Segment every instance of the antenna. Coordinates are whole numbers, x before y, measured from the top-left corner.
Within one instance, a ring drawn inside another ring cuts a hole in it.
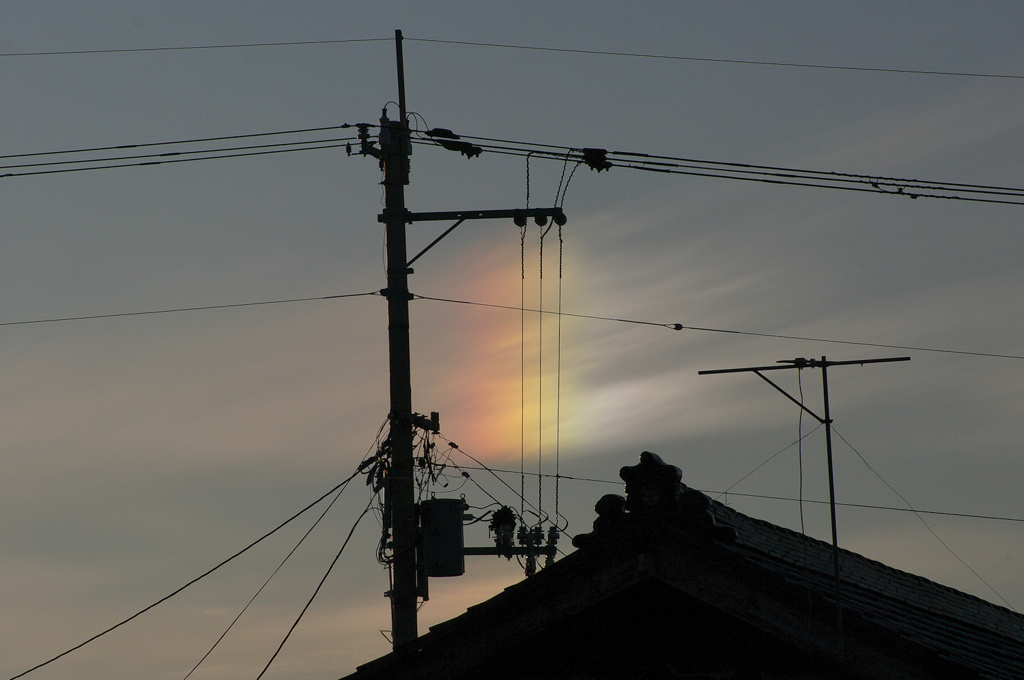
[[[909,361],[911,357],[902,357],[837,361],[829,361],[823,355],[820,360],[801,358],[778,361],[776,365],[753,367],[697,371],[699,375],[734,373],[753,373],[757,375],[826,427],[826,444],[831,522],[834,587],[836,606],[837,629],[844,646],[845,657],[845,641],[843,634],[839,556],[837,535],[836,507],[833,463],[830,408],[827,369],[832,366],[855,365]],[[766,371],[797,369],[820,368],[822,373],[824,410],[824,418],[819,416],[762,373]]]

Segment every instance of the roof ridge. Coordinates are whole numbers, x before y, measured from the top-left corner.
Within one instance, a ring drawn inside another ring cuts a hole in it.
[[[898,599],[911,606],[945,616],[953,617],[987,631],[1024,642],[1024,614],[917,574],[900,569],[840,546],[841,566],[854,567],[859,564],[868,567],[868,573],[841,573],[842,582],[877,594],[890,599]],[[758,518],[749,516],[719,501],[710,498],[712,511],[717,521],[736,530],[738,535],[736,543],[738,549],[754,550],[777,560],[789,561],[785,550],[780,547],[773,552],[762,532],[760,542],[752,527],[759,527],[785,539],[792,546],[804,547],[804,558],[827,557],[828,561],[824,568],[813,561],[805,561],[799,568],[831,575],[831,543]],[[945,594],[945,599],[910,597],[911,593],[893,591],[902,590],[901,586],[914,589],[921,595],[938,592]],[[879,573],[896,578],[898,582],[871,580],[866,577]],[[973,605],[973,607],[955,607],[952,600]],[[808,547],[821,553],[813,556],[805,552]]]

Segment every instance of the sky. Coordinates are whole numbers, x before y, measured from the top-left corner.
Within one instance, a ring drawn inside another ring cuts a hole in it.
[[[606,2],[200,2],[3,0],[0,14],[0,203],[0,678],[10,678],[83,642],[171,593],[272,529],[349,477],[374,445],[388,410],[386,306],[373,292],[384,287],[381,177],[376,161],[340,148],[116,169],[27,175],[9,165],[67,158],[23,154],[290,131],[377,121],[384,107],[396,117],[395,29],[403,30],[407,102],[415,124],[489,139],[963,184],[1023,187],[1024,9],[1016,3]],[[621,490],[616,472],[649,449],[683,470],[683,482],[752,515],[829,540],[824,431],[752,374],[699,376],[699,370],[765,365],[802,356],[842,360],[910,356],[910,362],[833,368],[829,372],[840,546],[1000,604],[1024,611],[1023,433],[1024,267],[1020,257],[1022,207],[785,186],[612,168],[600,173],[551,160],[487,153],[472,159],[433,146],[415,145],[406,200],[414,212],[562,205],[568,218],[560,242],[531,224],[523,241],[511,221],[468,221],[417,262],[409,286],[417,295],[506,306],[514,310],[418,299],[411,310],[414,409],[438,412],[453,464],[468,468],[428,491],[479,506],[528,502],[565,517],[568,535],[589,531],[598,498]],[[185,678],[313,524],[325,502],[240,558],[123,626],[25,678]],[[266,679],[337,678],[390,650],[386,572],[374,559],[380,526],[372,511],[361,519],[327,580],[265,675]],[[357,477],[191,678],[257,678],[299,616],[372,495]],[[475,556],[460,578],[434,579],[419,622],[421,632],[524,578],[518,563]],[[781,386],[822,413],[820,372],[774,373]],[[409,227],[409,252],[417,252],[449,225],[420,222]],[[566,313],[710,329],[677,331],[657,325],[519,312],[560,307]],[[206,144],[207,149],[278,141],[268,137]],[[483,522],[466,529],[469,544],[487,544]],[[854,507],[850,504],[1000,518],[993,519]],[[473,458],[492,468],[532,473],[491,476]],[[349,129],[309,138],[347,138]]]

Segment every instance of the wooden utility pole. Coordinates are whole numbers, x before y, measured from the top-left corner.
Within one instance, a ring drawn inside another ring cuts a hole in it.
[[[417,636],[417,609],[419,596],[426,597],[427,576],[419,563],[420,542],[418,509],[416,501],[415,468],[413,437],[415,428],[438,432],[438,413],[431,413],[429,418],[412,412],[409,303],[412,298],[408,283],[410,265],[466,220],[511,219],[522,227],[530,217],[542,226],[550,219],[560,226],[567,222],[560,207],[499,210],[473,210],[413,213],[406,209],[404,189],[409,182],[409,161],[411,153],[411,140],[406,107],[402,32],[395,30],[399,97],[399,121],[388,120],[386,107],[380,119],[379,150],[369,141],[368,124],[360,125],[361,153],[378,158],[384,171],[385,205],[377,220],[385,225],[387,287],[381,291],[388,301],[389,338],[390,403],[387,471],[384,488],[384,522],[390,537],[392,583],[388,595],[391,602],[393,647],[396,651],[413,649]],[[412,259],[407,255],[406,226],[413,222],[450,220],[456,222]],[[524,554],[532,558],[540,554],[554,556],[554,539],[549,539],[549,545],[543,549],[536,546],[499,552],[476,552],[471,554]],[[459,140],[450,131],[446,131],[447,149],[458,151],[471,158],[481,152],[480,148]]]
[[[381,220],[385,225],[387,268],[387,287],[384,292],[388,302],[389,332],[390,406],[390,435],[391,453],[390,468],[385,489],[385,506],[391,517],[393,544],[393,580],[389,594],[391,601],[393,648],[399,650],[417,638],[417,573],[416,556],[417,524],[415,500],[410,352],[408,276],[411,272],[407,262],[406,239],[407,216],[404,189],[409,180],[410,135],[407,124],[404,79],[404,66],[401,31],[396,30],[396,44],[400,116],[398,121],[390,121],[382,115],[379,142],[384,171],[385,205]]]

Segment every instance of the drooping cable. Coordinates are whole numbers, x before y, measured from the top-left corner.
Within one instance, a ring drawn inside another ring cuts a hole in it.
[[[509,491],[514,495],[518,497],[522,504],[530,509],[531,513],[537,516],[541,524],[546,517],[541,513],[540,509],[536,506],[522,494],[521,494],[493,470],[476,457],[466,451],[457,444],[446,437],[442,432],[437,435],[446,442],[452,449],[457,451],[471,460],[478,465],[480,469],[486,471],[505,487]],[[499,502],[494,496],[487,492],[474,481],[474,482],[492,501]],[[459,469],[465,468],[453,462],[452,465]],[[530,476],[537,473],[526,472],[525,475]],[[504,471],[513,474],[519,474],[509,471]],[[520,515],[521,518],[526,515]]]
[[[563,312],[562,308],[563,292],[562,286],[564,274],[564,244],[563,225],[556,222],[559,247],[558,291],[557,313],[556,384],[555,465],[556,469],[555,480],[555,517],[557,523],[560,516],[559,508],[560,480],[560,428],[561,366],[562,324]],[[562,208],[569,185],[577,170],[581,166],[581,161],[577,160],[562,188],[560,198],[556,196],[556,207]],[[563,163],[563,177],[565,168]]]
[[[296,544],[287,554],[266,580],[259,588],[209,649],[188,673],[184,676],[183,680],[187,680],[203,663],[212,653],[268,585],[294,554],[324,518],[344,492],[346,484],[337,493],[320,515],[303,535]]]
[[[332,561],[327,570],[304,607],[267,663],[255,680],[260,680],[270,667],[317,596],[348,544],[360,522],[370,510],[374,501],[372,497],[361,513],[356,519],[338,552]]]
[[[525,350],[526,345],[525,324],[526,315],[525,298],[525,253],[526,223],[524,222],[520,227],[521,288],[520,313],[520,346],[521,374],[520,378],[521,392],[521,404],[520,411],[521,417],[520,448],[521,460],[520,481],[521,517],[525,512],[525,446],[526,412],[525,405],[526,383],[525,377],[526,373]]]
[[[525,379],[525,349],[526,345],[525,324],[525,243],[527,230],[525,221],[520,227],[521,290],[520,315],[521,374],[520,378],[521,392],[521,405],[520,409],[521,423],[521,433],[520,452],[521,456],[520,477],[520,496],[521,500],[520,517],[525,513],[525,430],[526,426],[525,395],[526,386]],[[526,154],[526,206],[529,210],[531,185],[530,176],[530,161],[532,154]]]
[[[544,381],[543,361],[544,353],[543,341],[544,319],[543,311],[544,307],[544,240],[547,233],[543,225],[538,225],[539,235],[539,270],[538,309],[542,311],[538,313],[538,356],[537,360],[538,380],[538,405],[537,410],[538,432],[537,457],[538,481],[538,507],[542,512],[543,506],[543,475],[543,458],[544,436],[543,428],[544,416],[544,401],[543,397]]]
[[[314,507],[347,484],[363,471],[359,467],[353,474],[317,499],[274,528],[232,555],[175,590],[130,616],[57,655],[22,672],[8,679],[15,680],[52,663],[84,647],[90,643],[114,631],[175,596],[240,556],[268,538]]]
[[[556,402],[555,425],[555,517],[557,523],[560,516],[560,428],[561,424],[560,411],[562,363],[562,310],[564,242],[562,225],[559,224],[557,230],[559,249],[558,294],[557,308],[558,312],[557,320],[556,363]]]

